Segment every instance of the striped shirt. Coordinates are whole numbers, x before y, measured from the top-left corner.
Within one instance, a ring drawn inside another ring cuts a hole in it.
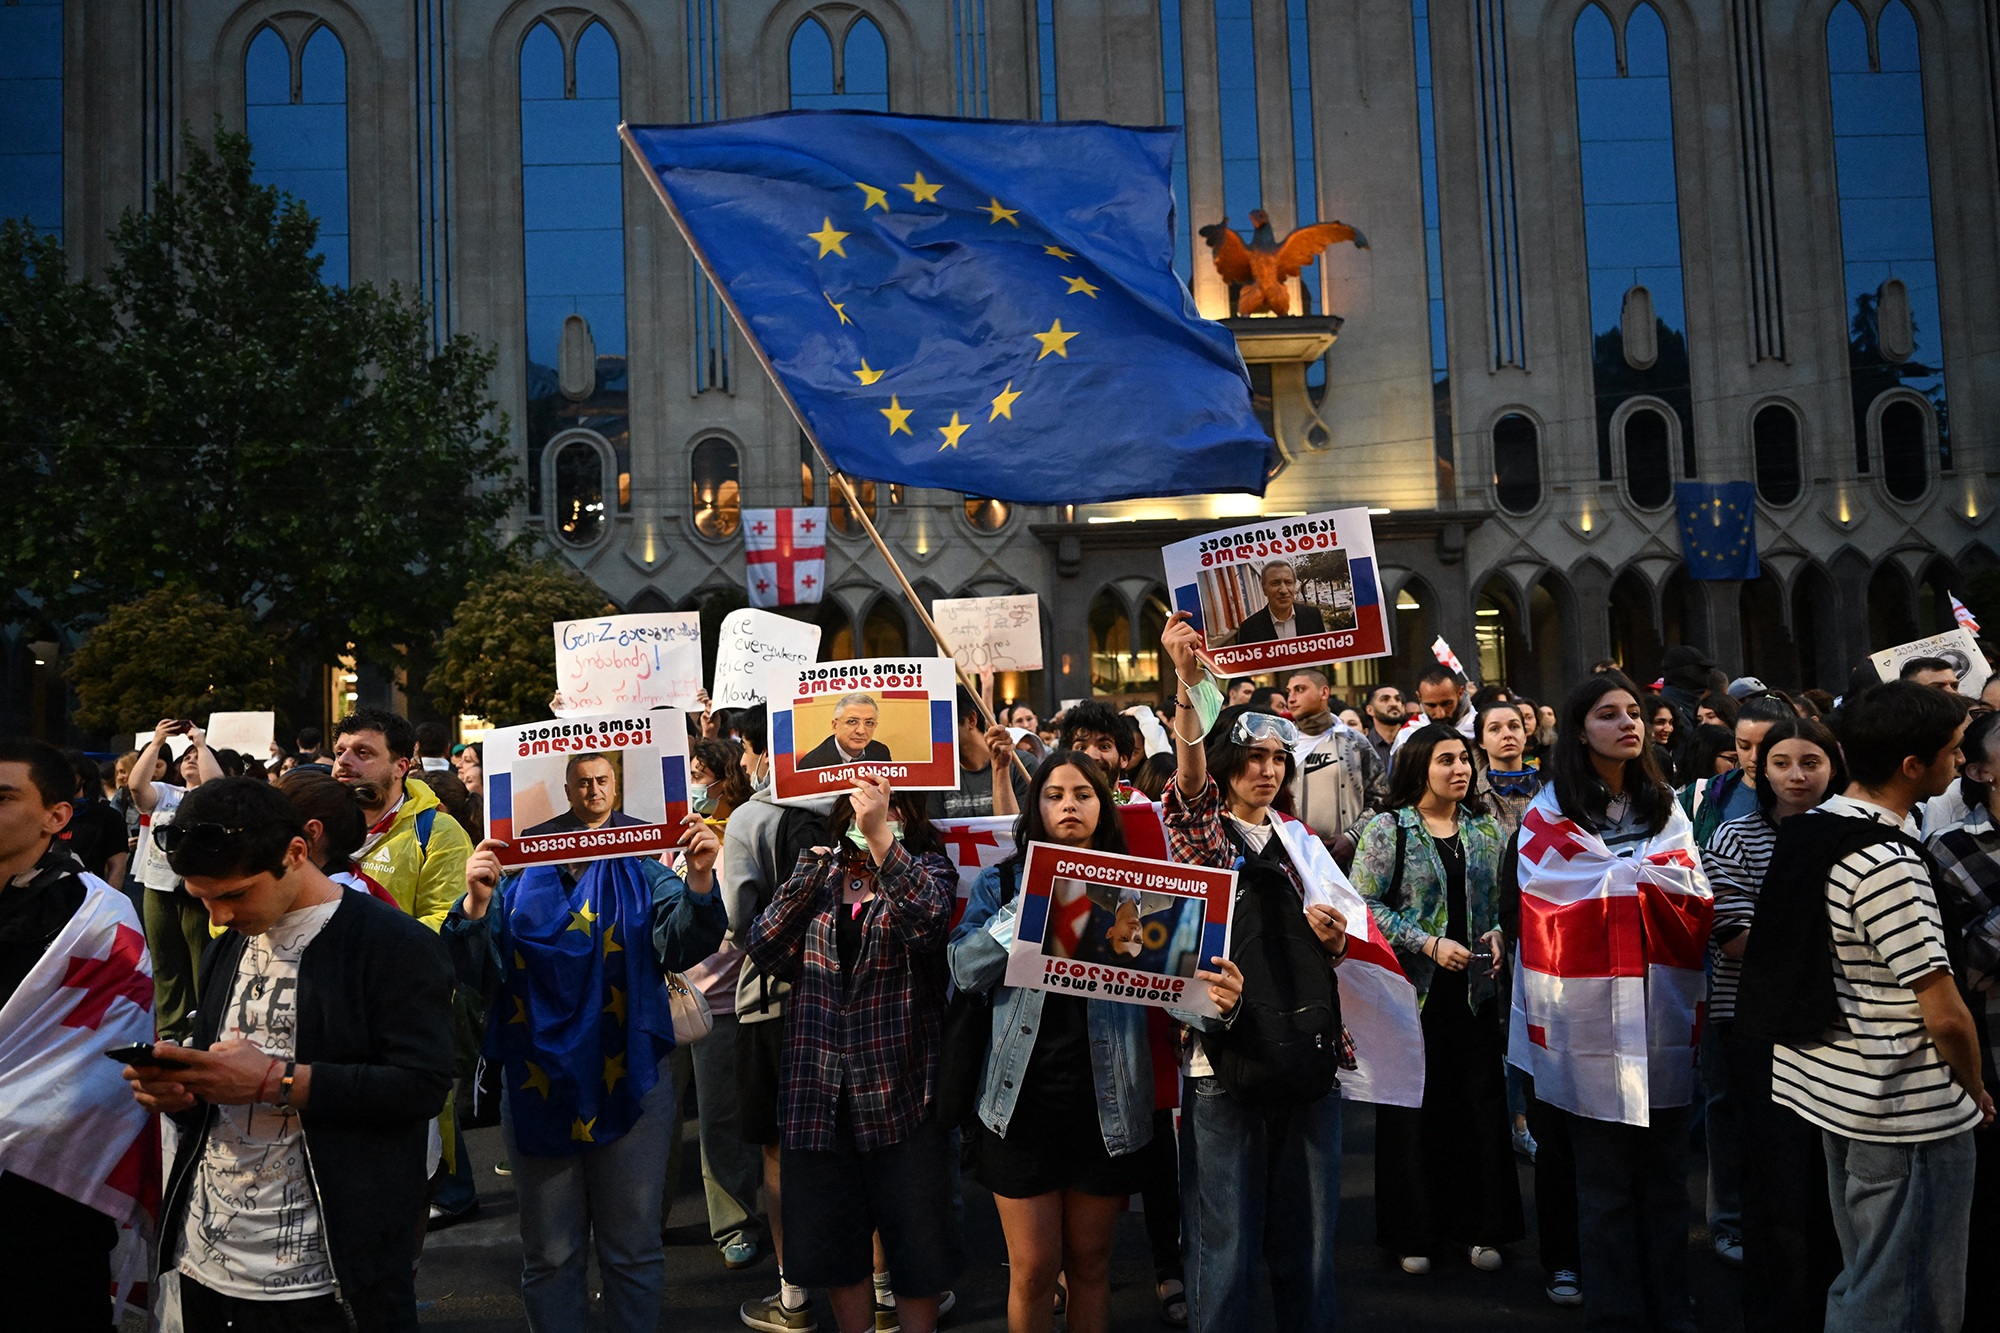
[[[1928,1034],[1911,984],[1949,967],[1940,914],[1926,867],[1912,851],[1891,842],[1863,848],[1839,860],[1829,873],[1826,895],[1835,955],[1834,986],[1846,1029],[1829,1029],[1823,1041],[1800,1046],[1776,1045],[1773,1060],[1773,1097],[1810,1122],[1845,1138],[1879,1142],[1914,1142],[1945,1138],[1978,1126],[1982,1113],[1955,1079]],[[1911,827],[1880,806],[1839,795],[1818,807],[1825,813]]]
[[[1758,895],[1776,844],[1777,828],[1760,810],[1719,826],[1702,854],[1703,866],[1715,895],[1714,934],[1709,945],[1712,963],[1708,1015],[1709,1020],[1733,1021],[1742,960],[1725,955],[1718,940],[1720,936],[1739,934],[1750,927]]]

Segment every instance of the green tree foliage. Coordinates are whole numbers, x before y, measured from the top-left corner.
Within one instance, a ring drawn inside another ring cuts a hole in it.
[[[247,611],[231,608],[184,587],[171,585],[111,611],[66,663],[66,673],[79,698],[76,723],[91,734],[149,732],[162,717],[205,719],[212,712],[274,709],[283,692],[283,669],[274,644]]]
[[[616,613],[598,588],[553,557],[531,563],[523,562],[468,588],[439,644],[439,661],[425,685],[433,700],[446,715],[469,714],[483,717],[495,725],[515,725],[548,717],[548,704],[556,686],[554,643],[551,628],[555,622]]]
[[[253,182],[249,140],[218,128],[212,152],[183,134],[184,172],[143,211],[128,210],[112,235],[115,256],[100,281],[70,276],[60,248],[17,222],[0,225],[0,440],[11,484],[0,489],[0,587],[25,590],[42,619],[79,626],[172,582],[250,615],[287,655],[331,664],[351,644],[363,659],[392,664],[402,645],[430,640],[468,582],[505,564],[494,533],[515,495],[505,421],[486,391],[494,354],[462,336],[434,347],[422,303],[394,288],[324,286],[314,248],[319,224],[299,200]]]

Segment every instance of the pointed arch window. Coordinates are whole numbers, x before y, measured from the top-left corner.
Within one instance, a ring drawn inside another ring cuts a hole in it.
[[[887,47],[879,27],[865,14],[855,16],[844,28],[828,25],[837,15],[809,14],[794,31],[789,50],[790,85],[788,102],[793,109],[852,109],[888,111],[889,99]],[[835,33],[840,39],[836,60]]]
[[[726,440],[711,438],[698,443],[692,454],[690,465],[694,526],[705,537],[720,539],[734,536],[740,524],[740,463],[737,449]]]
[[[278,187],[301,201],[320,222],[315,252],[323,258],[322,281],[343,286],[349,279],[349,189],[347,147],[347,67],[343,44],[331,28],[322,24],[310,31],[296,57],[278,31],[266,25],[253,38],[245,54],[245,127],[251,141],[256,183]]]

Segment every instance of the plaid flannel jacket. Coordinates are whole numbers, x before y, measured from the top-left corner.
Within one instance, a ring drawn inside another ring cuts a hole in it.
[[[1958,898],[1958,907],[1966,922],[1964,936],[1967,989],[1985,998],[1988,1077],[2000,1068],[2000,830],[1988,809],[1981,807],[1970,810],[1964,823],[1934,836],[1929,846],[1946,875],[1944,887]]]
[[[788,998],[781,1103],[784,1145],[795,1150],[826,1151],[835,1148],[835,1113],[844,1092],[849,1101],[855,1148],[866,1150],[892,1145],[910,1135],[930,1109],[939,1057],[947,977],[946,949],[958,875],[950,859],[930,852],[914,858],[898,843],[879,869],[865,856],[803,854],[794,875],[752,925],[746,951],[761,970],[794,985]],[[846,881],[873,875],[876,894],[851,984],[845,986],[839,968],[835,921]]]

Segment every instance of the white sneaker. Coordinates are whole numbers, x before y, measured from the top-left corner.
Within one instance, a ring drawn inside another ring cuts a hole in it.
[[[1738,1236],[1724,1232],[1715,1235],[1712,1244],[1713,1251],[1723,1264],[1730,1267],[1741,1267],[1744,1261],[1742,1239]]]
[[[1475,1268],[1488,1272],[1499,1271],[1503,1265],[1503,1257],[1497,1249],[1481,1246],[1470,1246],[1469,1251],[1470,1261]]]
[[[1401,1267],[1404,1272],[1417,1275],[1428,1274],[1431,1270],[1431,1262],[1429,1258],[1424,1256],[1406,1256],[1401,1259]]]

